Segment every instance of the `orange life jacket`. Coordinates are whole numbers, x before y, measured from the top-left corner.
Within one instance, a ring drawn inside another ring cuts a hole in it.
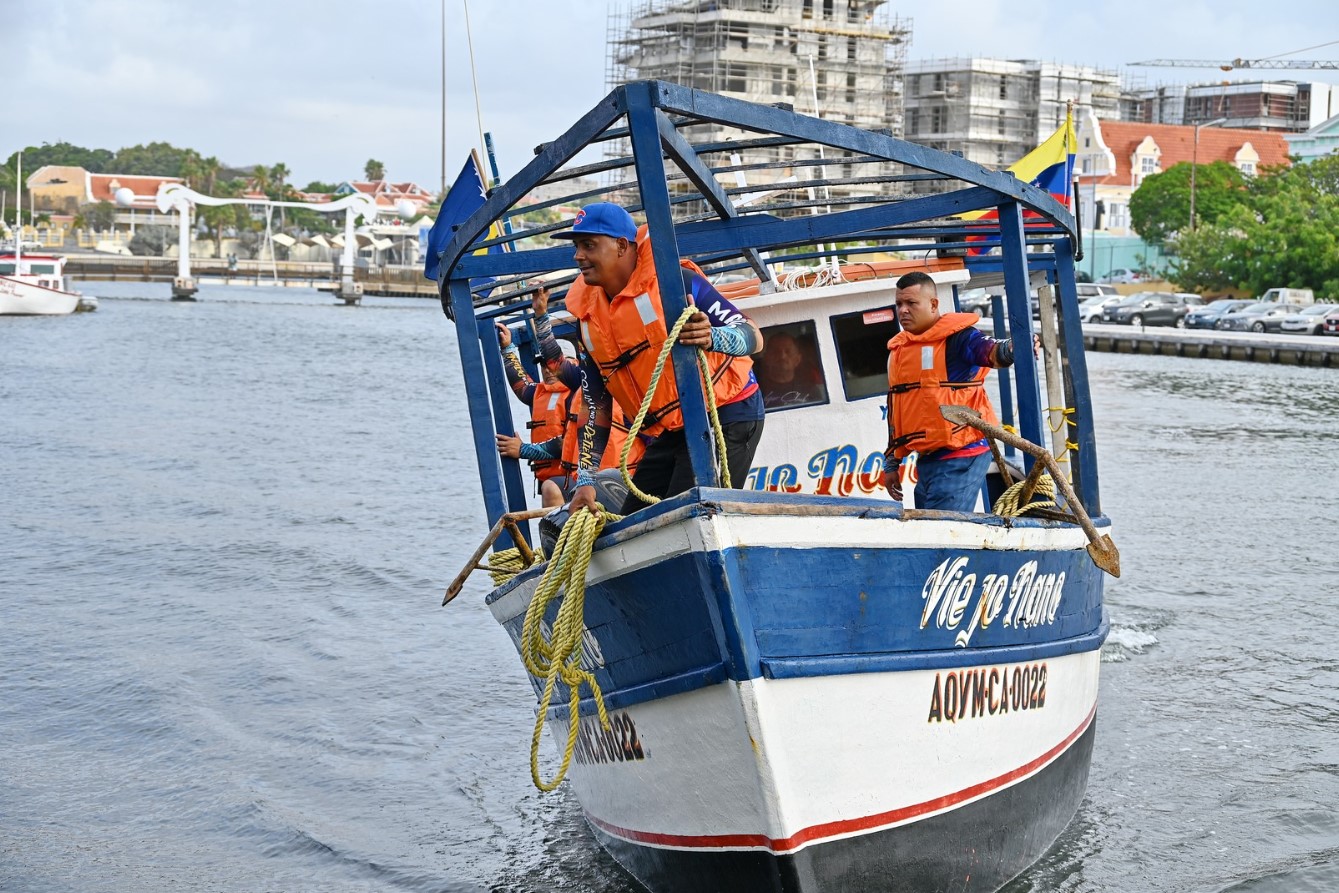
[[[600,469],[619,468],[621,451],[630,431],[631,420],[620,411],[616,410],[612,419],[606,448],[601,458]],[[633,444],[629,452],[628,461],[628,470],[630,475],[634,473],[639,462],[646,449],[646,443],[639,437]]]
[[[531,433],[531,443],[541,443],[556,437],[564,437],[564,457],[560,460],[534,460],[529,463],[537,480],[542,481],[568,474],[563,466],[569,441],[575,441],[577,437],[568,435],[569,429],[574,428],[576,420],[572,405],[575,394],[558,381],[552,384],[540,381],[536,383],[532,399],[531,421],[527,425]]]
[[[973,380],[966,382],[948,381],[945,344],[948,337],[973,325],[981,318],[976,313],[951,313],[942,315],[930,329],[918,335],[902,330],[888,342],[889,355],[888,370],[894,433],[894,456],[901,458],[913,451],[926,452],[942,449],[957,449],[981,439],[981,432],[971,427],[958,428],[943,417],[938,409],[942,405],[965,406],[977,411],[987,423],[998,425],[998,421],[983,384],[990,367],[981,367]]]
[[[643,226],[637,231],[637,267],[625,288],[610,301],[601,287],[589,286],[580,277],[571,285],[566,297],[566,308],[578,320],[585,347],[600,369],[608,391],[629,419],[634,417],[646,392],[657,357],[668,334],[647,228]],[[672,364],[666,364],[641,431],[654,437],[666,430],[682,429],[683,421]],[[710,351],[706,352],[717,403],[721,405],[738,396],[748,384],[753,361],[748,357],[733,357]],[[681,266],[701,274],[700,267],[685,259]]]

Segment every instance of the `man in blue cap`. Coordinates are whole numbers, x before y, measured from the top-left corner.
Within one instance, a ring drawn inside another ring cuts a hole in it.
[[[650,385],[653,366],[675,320],[665,319],[648,233],[619,205],[603,202],[583,207],[570,230],[552,236],[572,241],[579,277],[566,294],[566,309],[576,317],[588,357],[583,362],[583,387],[591,410],[583,433],[578,476],[570,510],[595,507],[595,497],[592,474],[607,440],[613,401],[633,419]],[[696,265],[685,261],[681,286],[689,303],[698,309],[681,330],[678,343],[705,350],[725,440],[731,483],[738,488],[745,481],[763,429],[764,405],[749,357],[762,349],[762,337],[757,327],[711,285]],[[643,492],[662,498],[690,489],[693,479],[673,368],[666,366],[655,390],[643,430],[648,446],[632,481]],[[631,495],[620,509],[626,515],[644,505]]]

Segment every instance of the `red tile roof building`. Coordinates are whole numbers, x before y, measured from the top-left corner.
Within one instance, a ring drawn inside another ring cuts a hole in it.
[[[1087,229],[1095,219],[1095,202],[1101,202],[1105,213],[1097,230],[1114,235],[1131,235],[1128,210],[1130,197],[1147,175],[1163,172],[1182,162],[1203,165],[1218,161],[1228,162],[1248,176],[1255,176],[1263,167],[1289,164],[1288,144],[1282,133],[1253,130],[1201,127],[1188,126],[1101,120],[1085,114],[1077,124],[1076,174],[1081,215]]]

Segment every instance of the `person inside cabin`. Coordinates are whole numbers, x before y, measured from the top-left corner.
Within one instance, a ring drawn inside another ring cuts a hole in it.
[[[940,405],[960,405],[976,410],[987,423],[1000,424],[983,385],[989,370],[1013,365],[1012,342],[990,338],[974,327],[981,317],[975,313],[941,313],[935,282],[924,272],[911,272],[896,281],[896,311],[901,330],[888,343],[888,445],[885,452],[883,482],[893,499],[902,500],[899,463],[913,451],[918,453],[918,483],[915,491],[917,508],[972,512],[985,480],[991,458],[988,443],[974,427],[957,428],[940,414]]]
[[[544,507],[560,507],[570,496],[574,484],[582,416],[580,411],[581,371],[576,359],[565,355],[553,333],[547,312],[548,290],[540,289],[531,301],[541,354],[537,359],[543,381],[534,382],[525,371],[508,327],[499,322],[497,326],[508,383],[519,399],[531,407],[531,443],[523,443],[517,435],[496,434],[498,452],[505,457],[528,459],[540,489],[541,502]]]
[[[757,363],[756,372],[767,409],[822,403],[828,396],[818,368],[810,358],[815,346],[812,332],[769,331],[766,349]]]
[[[578,321],[586,353],[582,366],[583,384],[590,412],[581,440],[577,484],[570,506],[572,512],[597,507],[593,472],[604,449],[615,404],[629,418],[634,418],[650,385],[656,360],[674,322],[666,318],[646,227],[639,229],[625,208],[603,201],[581,209],[571,229],[552,236],[573,242],[575,264],[581,274],[566,294],[566,308]],[[765,410],[750,356],[763,348],[759,328],[716,290],[694,264],[685,261],[680,284],[689,303],[698,309],[681,330],[678,343],[706,351],[726,447],[727,461],[732,485],[742,487],[761,436]],[[649,441],[632,482],[645,493],[663,498],[689,490],[694,480],[672,366],[667,371],[659,380],[642,430]],[[644,505],[631,493],[619,511],[627,515]]]

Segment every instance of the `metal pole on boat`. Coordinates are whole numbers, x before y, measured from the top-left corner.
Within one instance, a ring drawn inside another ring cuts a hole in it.
[[[16,275],[20,269],[22,234],[22,192],[23,188],[22,175],[22,151],[19,150],[16,165],[16,181],[17,191],[16,214],[16,225],[14,231],[14,249],[15,269]]]
[[[1068,424],[1070,440],[1077,445],[1071,457],[1071,471],[1078,496],[1087,511],[1094,516],[1101,515],[1095,435],[1081,320],[1077,315],[1078,299],[1074,281],[1074,262],[1072,246],[1067,238],[1059,238],[1054,244],[1060,310],[1059,322],[1063,336],[1061,343],[1065,395],[1068,406],[1075,411]]]
[[[1042,355],[1047,397],[1046,411],[1052,455],[1062,464],[1068,451],[1066,445],[1067,438],[1064,396],[1060,378],[1060,367],[1056,321],[1056,303],[1054,299],[1055,286],[1048,284],[1038,289],[1039,309],[1039,325]]]
[[[1013,367],[1016,384],[1018,426],[1023,437],[1034,443],[1044,443],[1042,431],[1040,385],[1036,362],[1031,349],[1032,326],[1029,296],[1029,274],[1021,204],[1010,200],[998,207],[1009,328],[1014,341],[1015,362]],[[1031,469],[1034,460],[1026,455],[1024,459],[1027,470]]]
[[[661,298],[665,326],[670,328],[688,305],[682,288],[671,285],[682,281],[680,258],[675,233],[657,116],[663,116],[654,96],[655,82],[642,82],[627,86],[627,117],[640,193],[652,243],[656,274],[661,287]],[[707,420],[705,399],[695,351],[677,343],[671,353],[695,486],[719,486],[716,464],[713,458],[714,439]]]

